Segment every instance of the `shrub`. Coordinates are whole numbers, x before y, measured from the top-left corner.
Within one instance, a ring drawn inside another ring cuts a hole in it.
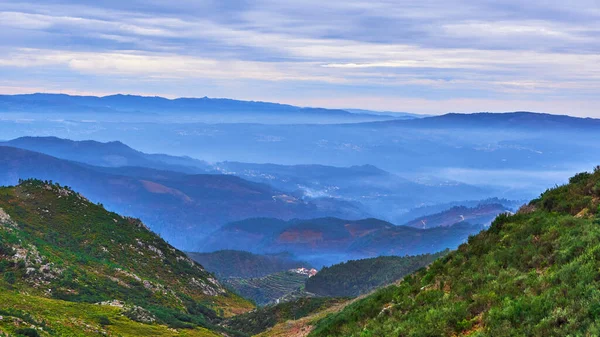
[[[3,277],[5,282],[6,282],[12,285],[13,284],[16,282],[16,277],[14,272],[10,271],[5,273]]]
[[[109,318],[108,317],[103,315],[98,317],[98,323],[103,326],[111,325],[112,324]]]
[[[40,336],[37,330],[32,328],[20,328],[15,331],[15,334],[18,336],[34,337],[38,337]]]

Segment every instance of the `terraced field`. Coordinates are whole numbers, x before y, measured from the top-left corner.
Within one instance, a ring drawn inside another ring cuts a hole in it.
[[[280,298],[286,295],[299,290],[303,290],[307,276],[288,271],[284,271],[268,275],[264,277],[247,279],[237,278],[230,278],[224,281],[225,285],[231,288],[237,293],[243,297],[248,299],[252,299],[257,305],[262,306],[275,302]]]

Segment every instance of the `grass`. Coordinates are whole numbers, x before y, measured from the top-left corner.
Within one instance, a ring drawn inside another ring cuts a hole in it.
[[[132,337],[137,336],[183,336],[214,337],[218,335],[203,328],[198,328],[186,330],[175,330],[163,325],[153,324],[144,324],[133,321],[122,315],[122,309],[117,307],[71,302],[28,295],[11,291],[0,291],[0,310],[2,318],[0,322],[0,331],[7,334],[14,334],[18,329],[32,326],[38,331],[40,336],[89,336],[104,333],[110,336]],[[111,323],[102,325],[103,319],[107,319]]]

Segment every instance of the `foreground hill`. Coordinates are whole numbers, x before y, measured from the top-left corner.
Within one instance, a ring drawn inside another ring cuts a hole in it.
[[[0,282],[0,315],[5,317],[0,323],[3,330],[17,334],[23,320],[36,328],[43,328],[48,333],[55,331],[62,335],[74,335],[87,330],[110,334],[125,334],[128,325],[132,330],[128,334],[135,335],[138,328],[151,334],[153,327],[140,327],[135,322],[164,325],[164,331],[157,328],[156,334],[168,333],[166,327],[179,328],[223,330],[215,325],[224,317],[247,311],[252,307],[250,303],[231,293],[199,265],[146,228],[139,220],[125,217],[107,211],[100,205],[92,203],[71,189],[39,180],[25,180],[16,187],[0,187],[0,270],[3,276]]]
[[[514,215],[503,215],[496,219],[489,229],[471,238],[456,251],[435,262],[427,269],[407,277],[399,284],[382,289],[371,295],[350,305],[343,310],[320,321],[310,336],[595,336],[600,334],[600,225],[600,166],[592,173],[582,173],[571,178],[569,184],[549,190]]]

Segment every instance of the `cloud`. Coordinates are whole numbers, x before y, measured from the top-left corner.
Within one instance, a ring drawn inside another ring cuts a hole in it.
[[[217,86],[210,91],[229,97],[273,92],[273,83],[277,83],[277,92],[295,92],[298,97],[312,97],[313,101],[322,99],[314,92],[347,97],[379,97],[382,106],[394,107],[391,91],[413,100],[433,101],[452,98],[455,105],[461,100],[478,99],[513,102],[514,110],[523,109],[516,102],[555,100],[574,102],[582,100],[593,106],[600,91],[600,46],[596,37],[600,32],[600,12],[594,0],[578,0],[570,4],[537,0],[526,3],[515,0],[502,1],[426,0],[420,2],[391,0],[315,1],[236,0],[216,1],[130,1],[78,2],[70,0],[54,0],[49,3],[0,1],[0,66],[7,80],[18,81],[25,79],[37,81],[32,87],[53,87],[62,83],[66,89],[77,90],[81,83],[86,83],[85,91],[95,91],[88,83],[93,79],[98,92],[105,92],[109,81],[137,82],[140,92],[152,91],[157,80],[167,81],[170,96],[174,91],[189,92],[189,83],[206,80]],[[226,94],[234,86],[238,91]]]

